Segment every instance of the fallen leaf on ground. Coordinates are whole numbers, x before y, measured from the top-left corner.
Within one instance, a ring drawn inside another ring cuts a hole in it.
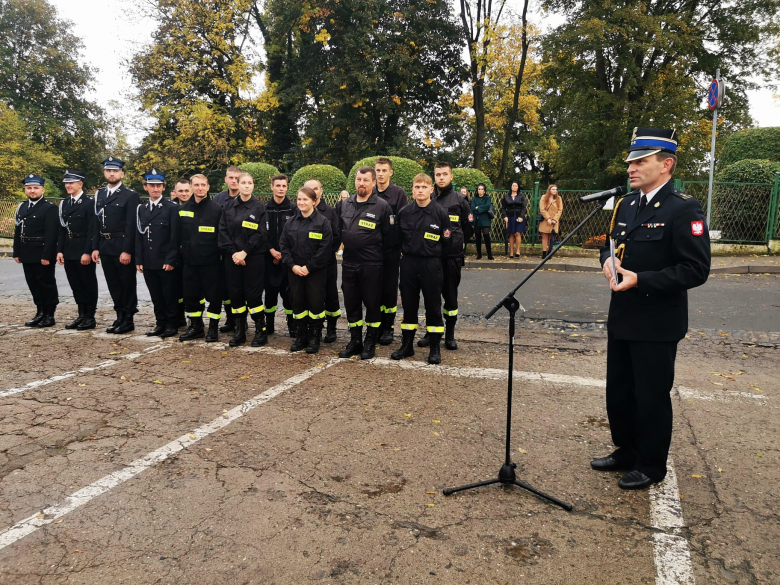
[[[527,454],[527,451],[521,448],[518,448],[518,451],[522,454]]]
[[[440,422],[442,421],[438,420],[435,419],[431,421],[435,424],[440,424]]]
[[[191,433],[190,435],[189,433],[189,438],[191,439],[195,439],[197,438],[196,435]]]
[[[87,384],[79,383],[78,386],[81,387],[85,387],[86,385]]]
[[[433,491],[430,491],[426,492],[426,495],[437,495],[437,492]]]
[[[162,384],[162,382],[158,380],[153,381],[154,384]]]
[[[404,413],[404,416],[407,418],[411,417],[413,415],[406,413]]]
[[[438,432],[432,432],[433,435],[438,437],[439,436],[440,436]]]
[[[703,477],[703,475],[698,474],[694,474],[690,477],[697,479],[699,479]]]

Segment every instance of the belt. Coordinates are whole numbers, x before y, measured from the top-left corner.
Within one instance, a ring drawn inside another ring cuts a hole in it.
[[[45,242],[45,237],[30,237],[22,235],[21,237],[20,235],[22,243],[23,242]]]
[[[88,234],[82,234],[70,232],[69,231],[68,236],[69,238],[74,239],[86,238]]]
[[[112,233],[106,233],[100,232],[100,236],[104,239],[108,240],[113,239],[117,239],[126,237],[124,232]]]

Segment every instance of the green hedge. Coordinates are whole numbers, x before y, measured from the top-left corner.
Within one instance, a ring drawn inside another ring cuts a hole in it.
[[[721,182],[750,183],[773,183],[775,179],[775,173],[780,170],[780,162],[773,162],[768,160],[748,159],[744,159],[727,166],[718,172],[716,176],[716,181]]]
[[[389,158],[393,165],[393,175],[391,182],[403,188],[407,193],[411,193],[413,179],[417,174],[425,172],[423,168],[418,162],[406,158],[391,156],[384,157]],[[347,178],[347,188],[350,192],[354,192],[354,183],[357,169],[363,166],[369,166],[373,167],[376,161],[381,156],[372,156],[357,161],[352,168]]]
[[[453,171],[453,183],[456,189],[466,187],[469,192],[474,192],[479,184],[482,183],[486,184],[488,190],[493,190],[493,185],[489,178],[480,170],[468,168],[455,168]]]
[[[341,170],[334,166],[321,164],[314,164],[303,167],[296,172],[290,181],[289,192],[296,193],[309,179],[318,179],[322,184],[323,190],[327,192],[336,191],[341,191],[345,189],[347,178]]]
[[[725,141],[718,162],[718,170],[723,169],[739,161],[750,159],[757,160],[780,161],[780,127],[765,127],[763,128],[749,128],[740,130],[732,134]]]
[[[766,160],[745,159],[732,164],[717,173],[716,178],[717,183],[743,183],[738,185],[714,185],[712,205],[712,221],[714,229],[720,229],[722,240],[752,240],[759,241],[763,239],[767,218],[766,216],[772,187],[750,187],[744,183],[774,184],[776,172],[780,172],[780,162],[773,162]]]
[[[270,192],[270,185],[271,177],[281,172],[272,165],[261,162],[248,162],[237,166],[244,171],[249,173],[253,176],[255,185],[255,192]],[[227,185],[223,182],[219,191],[227,190]]]

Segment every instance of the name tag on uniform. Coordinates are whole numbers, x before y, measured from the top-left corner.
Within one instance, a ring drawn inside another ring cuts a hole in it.
[[[460,217],[457,215],[450,215],[449,218],[451,222],[458,222],[460,221]]]
[[[375,229],[376,227],[376,223],[370,222],[366,220],[361,220],[360,219],[359,224],[360,227],[364,227],[370,229]]]
[[[246,221],[242,221],[242,227],[256,230],[258,229],[258,225],[259,224]]]
[[[178,212],[181,217],[187,217],[194,218],[194,212],[188,211],[182,211],[184,210]]]
[[[215,231],[215,227],[209,226],[199,226],[199,232],[210,233],[214,233]]]
[[[424,235],[424,239],[435,241],[439,241],[440,239],[440,235],[427,232],[425,232]]]
[[[311,239],[322,240],[323,236],[323,234],[321,233],[313,232],[309,232],[309,238]]]

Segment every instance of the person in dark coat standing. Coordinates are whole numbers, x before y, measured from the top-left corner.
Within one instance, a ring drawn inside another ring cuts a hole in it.
[[[286,225],[280,239],[283,265],[290,271],[288,275],[293,314],[296,321],[297,338],[289,350],[295,352],[306,348],[306,353],[313,354],[319,352],[323,324],[325,317],[326,288],[328,257],[332,255],[332,233],[330,221],[316,210],[315,203],[318,195],[311,189],[304,186],[296,194],[298,212]]]
[[[711,265],[710,242],[702,208],[696,199],[675,189],[671,178],[677,163],[677,138],[674,129],[635,128],[627,159],[630,184],[634,190],[615,205],[609,237],[615,241],[617,276],[613,272],[609,244],[601,250],[601,262],[612,291],[608,319],[606,402],[613,443],[618,448],[611,455],[591,461],[592,468],[599,471],[625,470],[629,472],[617,482],[621,489],[642,489],[665,479],[672,432],[672,391],[677,343],[685,336],[688,326],[687,290],[706,283]]]
[[[487,193],[486,184],[480,183],[477,187],[475,194],[471,201],[470,205],[474,218],[474,226],[477,252],[476,259],[478,260],[482,258],[481,245],[481,240],[484,239],[486,250],[488,260],[493,260],[490,232],[492,221],[491,212],[495,215],[491,198]]]
[[[322,199],[323,189],[321,182],[316,179],[312,179],[303,184],[315,192],[317,198],[315,205],[316,210],[326,218],[330,223],[332,234],[332,253],[328,257],[327,271],[325,287],[325,300],[326,332],[323,341],[328,344],[337,341],[337,321],[341,315],[337,279],[338,274],[337,253],[341,245],[340,223],[337,210],[330,206]]]
[[[238,166],[230,166],[226,171],[225,180],[226,190],[217,193],[212,200],[224,210],[230,202],[238,196],[238,188],[239,178],[243,172]],[[219,282],[220,292],[222,299],[222,304],[225,308],[226,318],[225,324],[219,328],[219,331],[225,333],[235,331],[235,316],[231,309],[231,302],[227,284],[224,257],[221,262],[222,271]]]
[[[138,193],[122,185],[124,162],[115,157],[109,157],[103,163],[107,186],[98,190],[95,196],[95,212],[98,223],[98,229],[93,241],[92,261],[97,263],[101,260],[106,281],[113,303],[117,318],[105,331],[109,333],[123,334],[134,330],[133,316],[137,311],[136,270],[133,256],[135,249],[137,210],[140,200]]]
[[[275,315],[277,311],[277,301],[281,296],[290,337],[296,336],[292,307],[289,294],[288,271],[283,263],[279,245],[279,241],[285,225],[296,215],[295,205],[287,196],[289,178],[282,173],[271,177],[271,184],[272,196],[266,205],[266,209],[268,216],[268,249],[265,262],[264,299],[266,326],[266,332],[272,335],[275,331]]]
[[[520,191],[518,181],[512,181],[509,191],[505,194],[502,200],[502,214],[504,221],[509,244],[509,254],[510,258],[520,257],[520,249],[522,241],[522,234],[527,231],[527,201],[526,194]]]
[[[181,269],[179,265],[180,239],[180,227],[179,206],[162,196],[165,186],[165,176],[153,168],[143,176],[144,188],[149,195],[149,201],[137,207],[136,268],[143,275],[151,296],[156,322],[155,328],[145,334],[149,336],[172,337],[178,333],[178,285],[179,279],[177,271]]]
[[[45,179],[30,173],[23,181],[25,194],[29,200],[18,205],[15,215],[15,225],[13,247],[13,257],[16,262],[22,264],[25,278],[37,309],[35,317],[24,324],[28,327],[50,327],[55,325],[55,311],[59,301],[55,272],[55,266],[59,228],[58,210],[56,206],[44,198]]]
[[[98,299],[98,285],[96,273],[96,266],[91,257],[93,242],[97,229],[97,219],[94,213],[94,200],[83,193],[84,172],[73,170],[66,170],[63,182],[69,197],[61,201],[59,207],[59,219],[61,225],[58,242],[57,262],[64,266],[66,275],[78,308],[78,318],[65,325],[66,329],[88,330],[96,327],[95,315]]]
[[[181,177],[176,183],[171,193],[171,201],[181,207],[192,198],[192,188],[191,181]],[[179,302],[177,328],[186,327],[187,323],[185,315],[183,273],[183,259],[180,254],[178,265],[180,269],[177,270],[178,276],[177,288],[178,304]]]

